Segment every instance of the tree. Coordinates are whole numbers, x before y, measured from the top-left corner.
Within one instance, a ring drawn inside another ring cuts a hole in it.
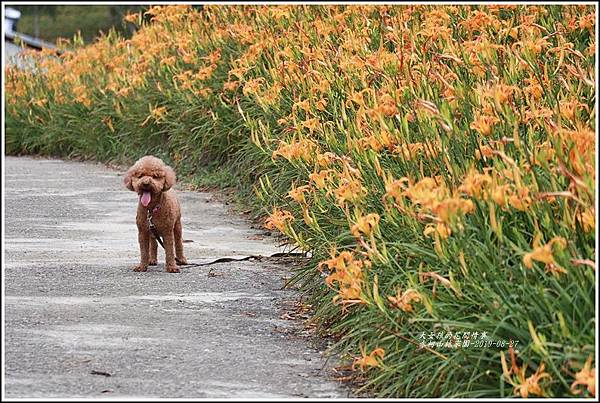
[[[40,15],[47,15],[51,16],[55,21],[56,17],[56,10],[57,6],[51,5],[29,5],[25,6],[12,6],[18,10],[24,15],[32,15],[34,20],[34,36],[38,39],[40,36],[39,19]],[[16,25],[14,30],[17,30]]]

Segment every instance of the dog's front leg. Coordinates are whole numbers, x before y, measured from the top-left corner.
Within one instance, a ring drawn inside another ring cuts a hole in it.
[[[138,227],[138,238],[140,250],[141,258],[140,264],[134,268],[134,271],[142,272],[147,271],[148,266],[149,262],[149,250],[150,234],[148,230],[144,228]]]
[[[158,244],[156,239],[154,235],[150,235],[149,240],[150,238],[150,244],[149,255],[150,253],[149,264],[150,266],[154,266],[158,264],[157,258],[157,254]]]
[[[177,260],[177,264],[183,265],[187,265],[187,260],[184,255],[183,249],[182,228],[181,221],[182,220],[178,219],[175,224],[174,230],[175,248],[175,252]]]
[[[173,231],[168,231],[164,237],[165,250],[166,258],[166,271],[170,273],[176,273],[180,272],[180,271],[176,264],[175,255],[175,241]]]

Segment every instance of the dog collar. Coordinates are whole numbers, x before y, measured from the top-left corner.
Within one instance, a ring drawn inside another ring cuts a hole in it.
[[[157,204],[152,210],[148,208],[147,211],[147,216],[148,220],[151,220],[152,216],[156,214],[160,211],[160,204]]]

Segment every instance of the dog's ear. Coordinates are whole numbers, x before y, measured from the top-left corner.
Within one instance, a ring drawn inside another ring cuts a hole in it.
[[[132,182],[133,171],[133,167],[126,172],[123,182],[125,187],[127,187],[129,190],[134,191],[133,185]]]
[[[165,180],[163,188],[163,192],[168,191],[175,184],[176,178],[174,170],[170,167],[165,165],[164,168],[165,176]]]

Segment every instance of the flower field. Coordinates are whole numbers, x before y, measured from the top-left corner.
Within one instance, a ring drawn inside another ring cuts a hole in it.
[[[248,203],[266,215],[265,226],[283,234],[291,244],[311,253],[311,262],[297,269],[293,280],[309,298],[321,331],[330,335],[349,361],[345,369],[362,388],[383,397],[595,396],[595,300],[596,146],[595,7],[590,5],[414,6],[205,6],[199,11],[186,6],[152,7],[145,15],[130,15],[126,19],[141,26],[129,41],[110,33],[89,46],[64,42],[65,52],[60,57],[38,52],[36,70],[6,69],[6,152],[128,162],[149,152],[159,156],[190,177],[206,166],[230,172]]]

